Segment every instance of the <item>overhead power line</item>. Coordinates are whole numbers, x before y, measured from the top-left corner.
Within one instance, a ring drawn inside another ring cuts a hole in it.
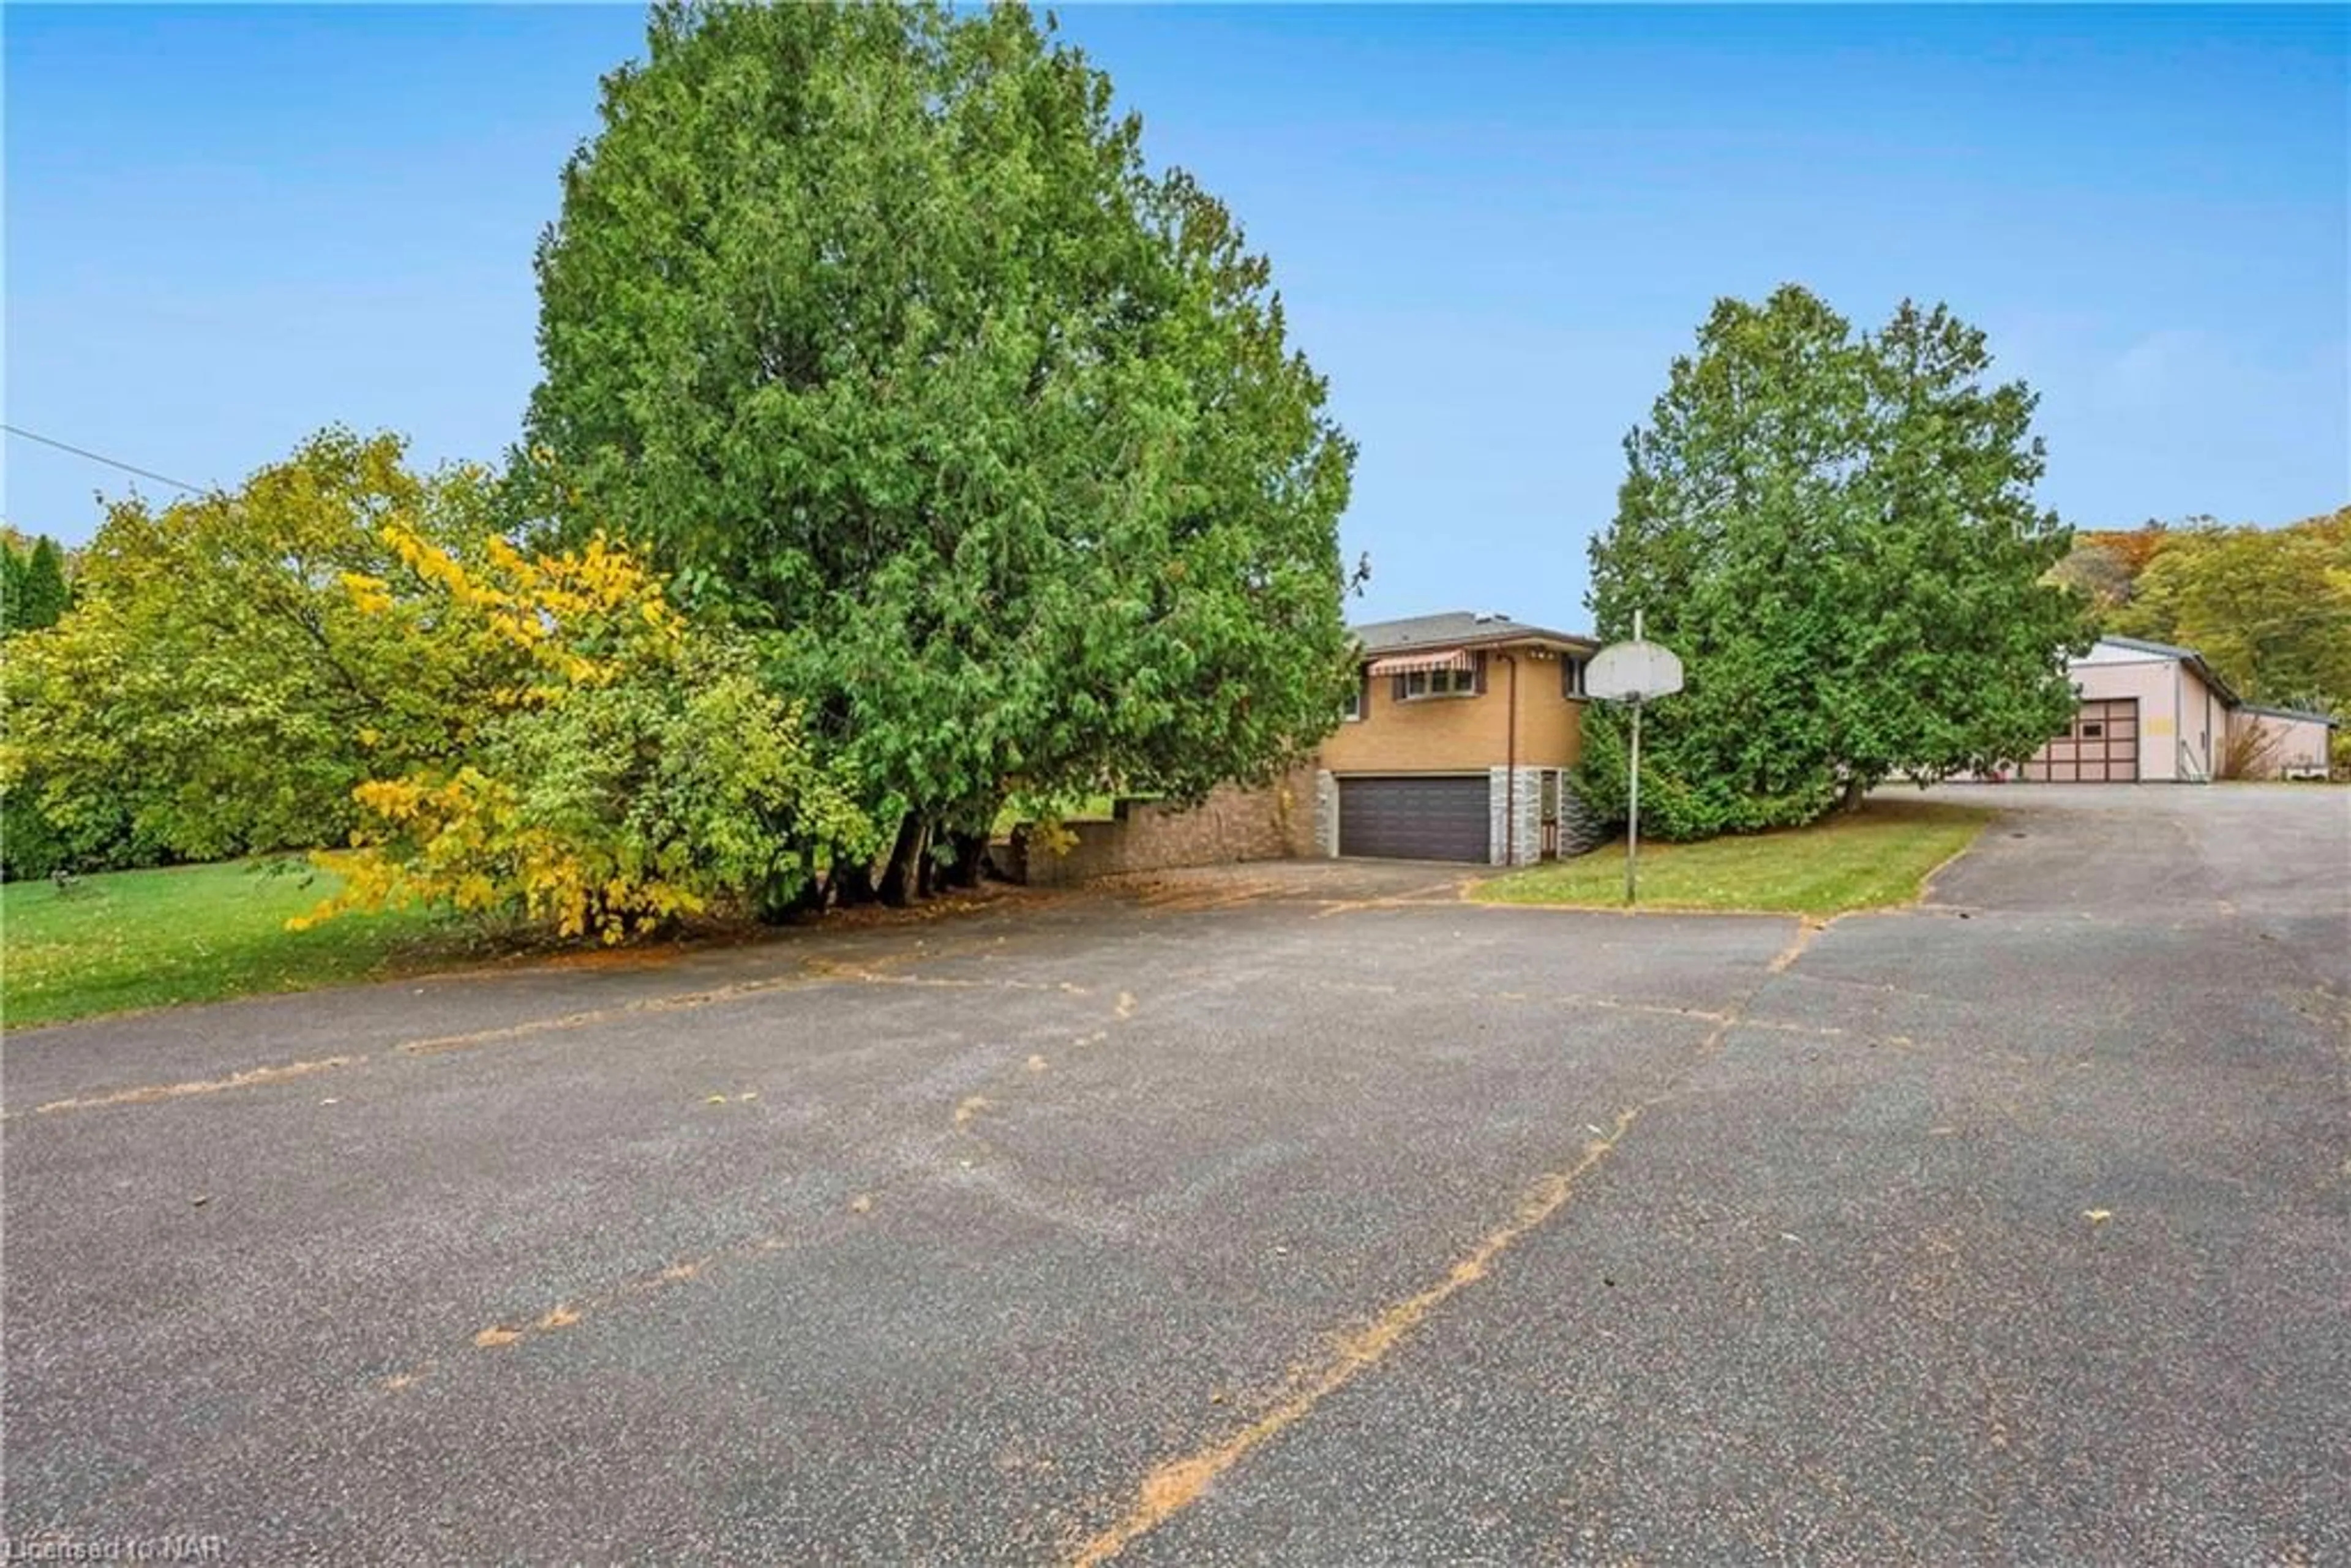
[[[204,488],[85,448],[11,424],[0,424],[6,433],[193,494],[202,494]]]

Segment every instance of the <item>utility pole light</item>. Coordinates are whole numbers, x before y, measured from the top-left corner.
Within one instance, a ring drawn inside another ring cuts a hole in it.
[[[1586,674],[1586,694],[1598,700],[1628,704],[1632,714],[1629,763],[1629,790],[1625,902],[1630,907],[1637,898],[1637,848],[1639,826],[1640,738],[1643,704],[1681,691],[1685,678],[1680,660],[1667,649],[1643,640],[1643,611],[1635,610],[1633,640],[1605,646],[1592,660]]]

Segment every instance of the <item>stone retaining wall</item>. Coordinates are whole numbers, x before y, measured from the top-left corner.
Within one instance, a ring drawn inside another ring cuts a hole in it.
[[[1147,802],[1120,802],[1113,821],[1070,823],[1065,830],[1077,841],[1062,853],[1034,841],[1025,827],[1016,831],[1010,846],[998,845],[993,852],[1006,874],[1032,885],[1059,886],[1118,873],[1305,856],[1316,854],[1316,779],[1309,766],[1262,788],[1218,787],[1198,806],[1186,810]]]

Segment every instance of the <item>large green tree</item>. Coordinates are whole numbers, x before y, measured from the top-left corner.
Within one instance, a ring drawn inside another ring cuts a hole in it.
[[[2044,456],[2030,428],[2035,398],[2022,383],[1991,383],[1985,336],[1945,309],[1904,304],[1881,331],[1863,335],[1808,290],[1787,285],[1761,305],[1725,298],[1700,329],[1695,352],[1677,360],[1649,422],[1627,437],[1628,469],[1613,527],[1592,544],[1593,612],[1604,638],[1629,635],[1634,611],[1645,611],[1649,635],[1682,655],[1688,688],[1654,709],[1645,730],[1644,822],[1669,837],[1801,823],[1899,772],[1927,779],[2030,754],[2067,718],[2074,700],[2063,657],[2086,642],[2078,597],[2043,579],[2066,549],[2068,532],[2032,498]],[[1584,789],[1596,807],[1622,816],[1622,717],[1602,711],[1589,724]]]
[[[524,462],[561,531],[610,528],[650,547],[686,602],[759,632],[769,681],[808,708],[821,742],[848,759],[874,818],[899,823],[888,887],[908,893],[932,842],[972,842],[1011,788],[1044,794],[1113,786],[1189,798],[1225,779],[1263,778],[1328,732],[1346,675],[1336,518],[1345,501],[1353,451],[1324,412],[1325,384],[1288,344],[1281,303],[1231,215],[1188,176],[1145,167],[1137,120],[1113,115],[1111,83],[1017,5],[971,15],[937,7],[691,5],[654,10],[646,60],[606,78],[601,132],[565,170],[562,210],[539,251],[541,382],[531,402]]]
[[[88,867],[162,856],[194,859],[339,841],[357,820],[351,789],[378,772],[454,753],[481,697],[397,626],[355,610],[347,577],[402,578],[404,569],[382,530],[390,523],[450,546],[475,546],[491,534],[495,486],[484,471],[462,467],[423,476],[407,467],[399,438],[327,431],[236,488],[154,507],[134,498],[113,504],[84,558],[78,604],[53,626],[11,637],[4,676],[9,725],[0,770],[12,823],[42,820],[64,862]]]

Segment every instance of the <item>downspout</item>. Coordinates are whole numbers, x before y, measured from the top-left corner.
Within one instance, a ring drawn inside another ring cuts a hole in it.
[[[1509,708],[1506,725],[1506,821],[1505,865],[1515,865],[1516,780],[1516,747],[1517,693],[1519,666],[1516,657],[1507,651],[1498,651],[1498,655],[1510,664]]]
[[[2184,686],[2182,683],[2179,663],[2176,659],[2171,662],[2175,676],[2174,716],[2175,720],[2175,781],[2181,781],[2182,765],[2188,758],[2189,755],[2185,743],[2184,727]]]

